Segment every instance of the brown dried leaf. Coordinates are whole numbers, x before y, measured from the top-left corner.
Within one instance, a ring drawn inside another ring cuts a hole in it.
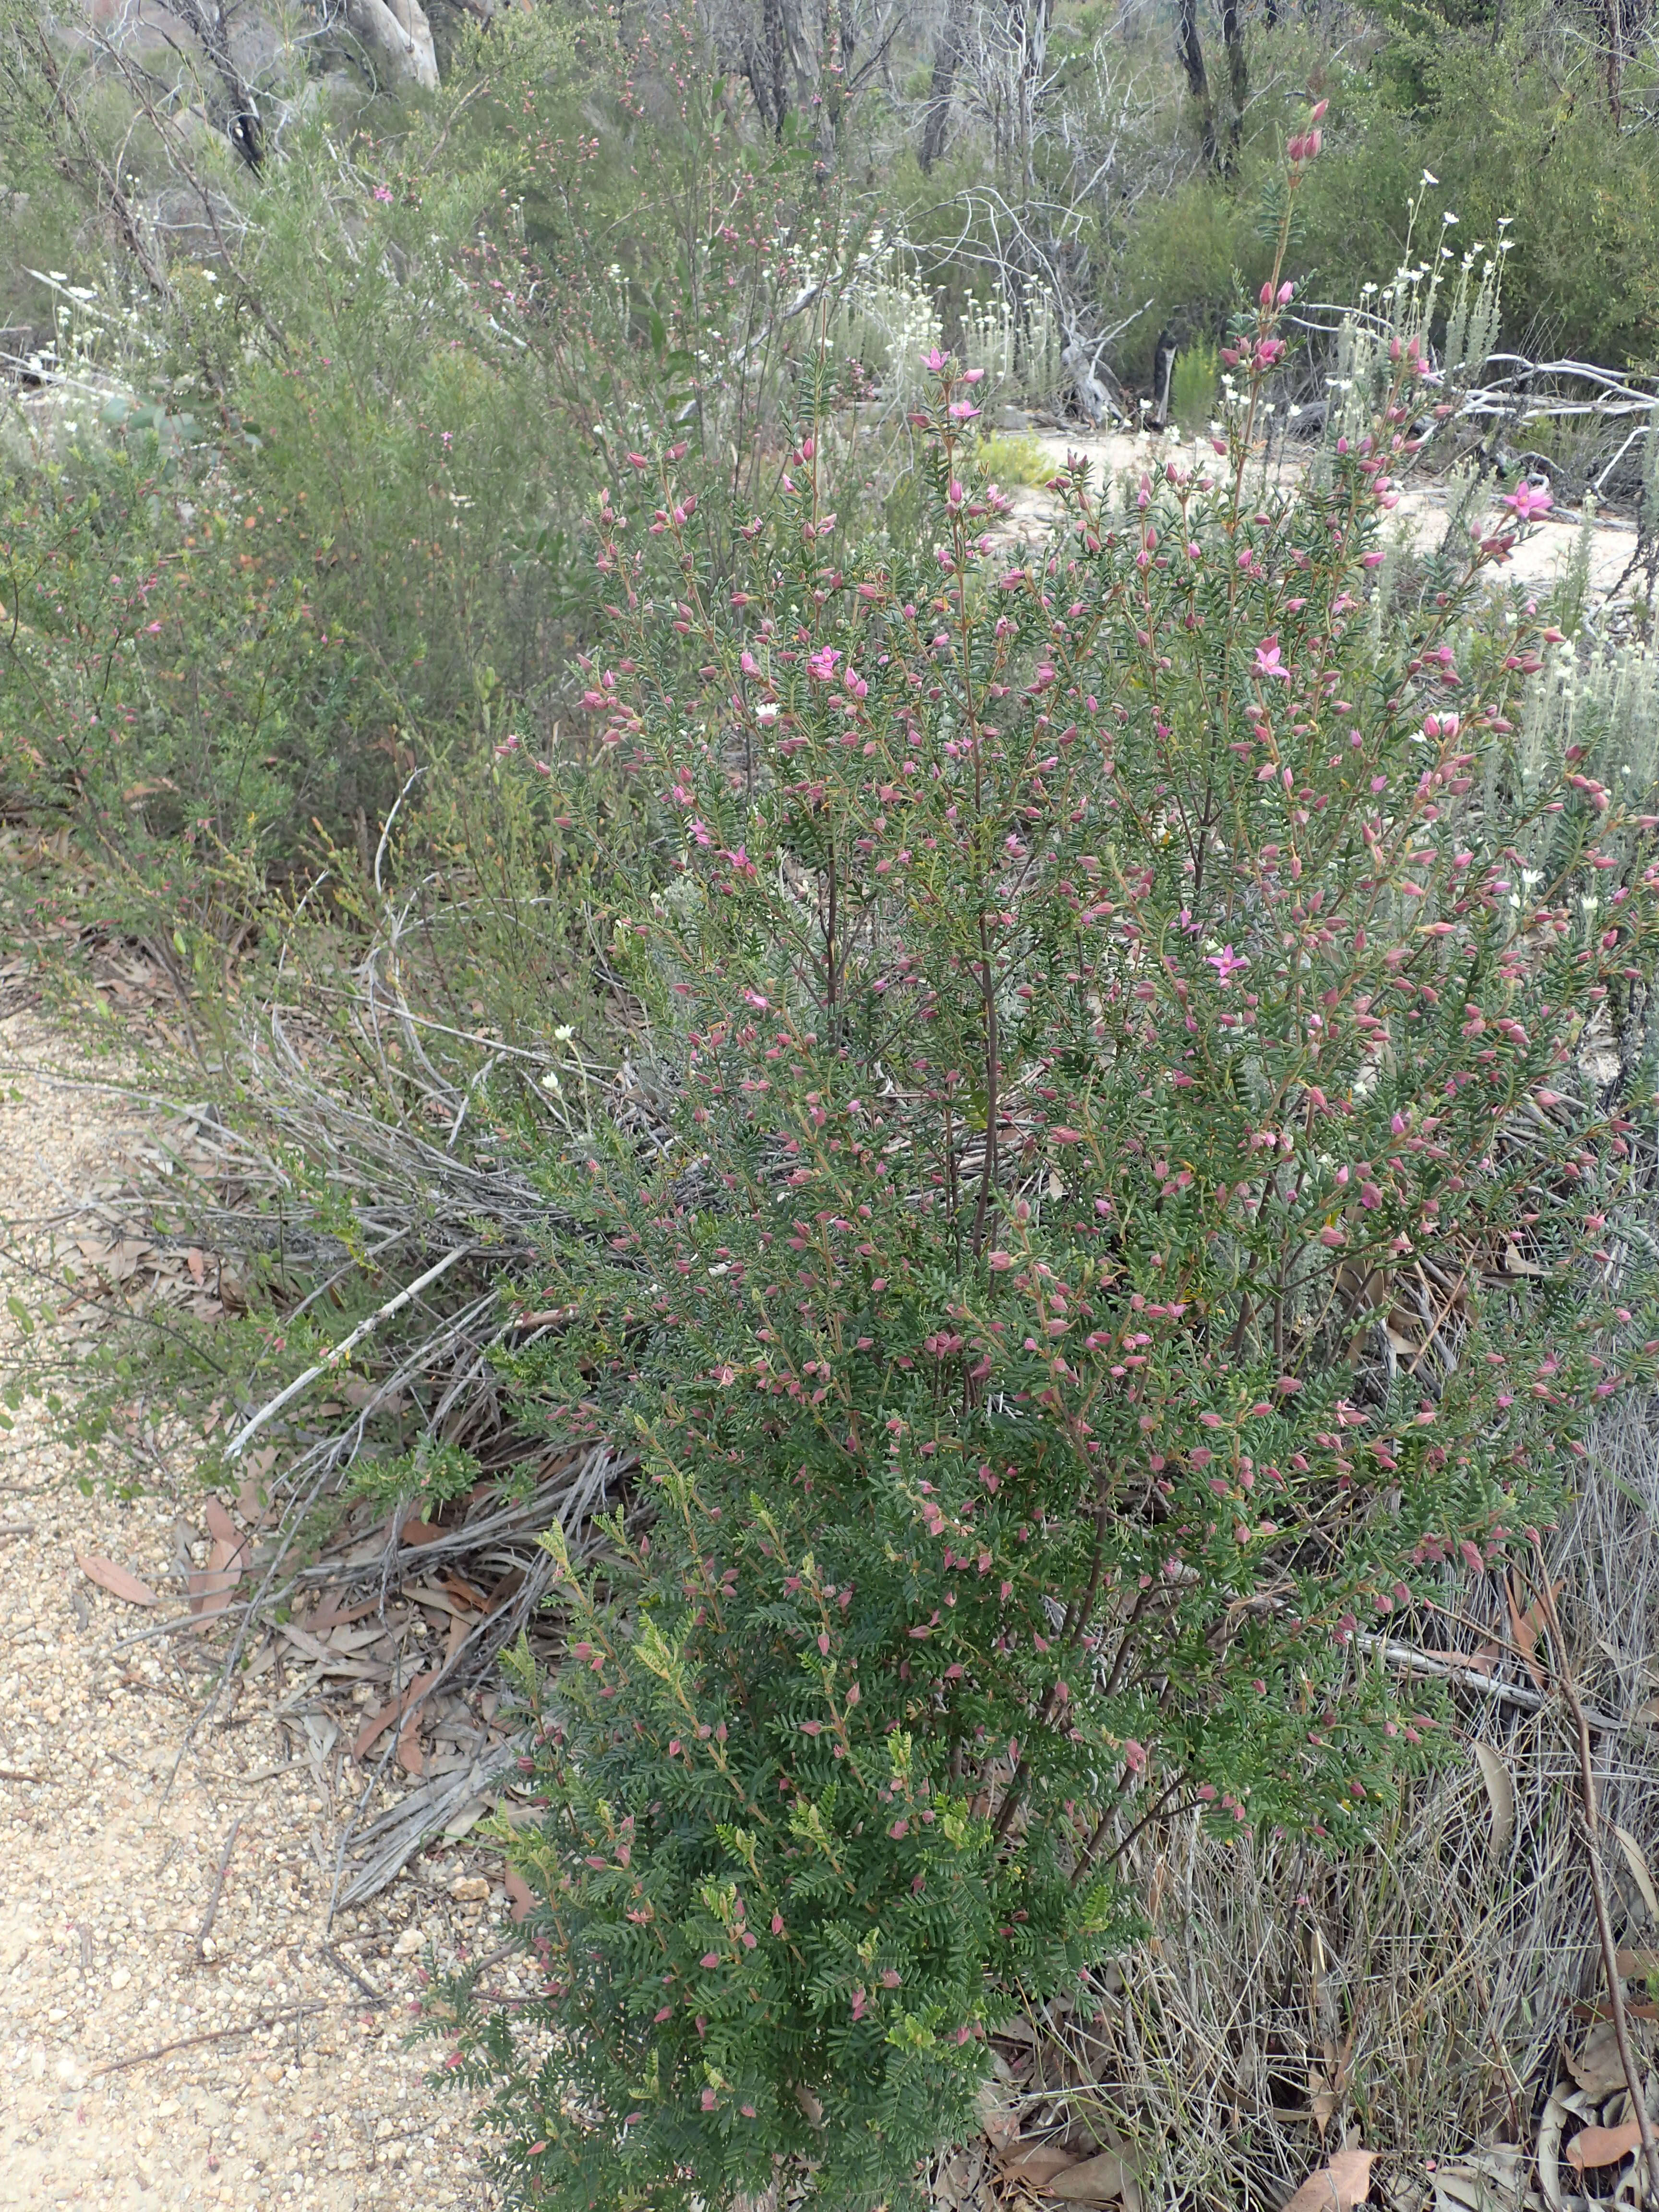
[[[1645,1856],[1633,1834],[1622,1826],[1613,1823],[1613,1832],[1619,1842],[1651,1917],[1659,1923],[1659,1894]]]
[[[1002,2161],[1002,2169],[1009,2177],[1020,2179],[1039,2189],[1044,2188],[1058,2175],[1079,2162],[1072,2153],[1055,2144],[1038,2142],[1006,2155]]]
[[[129,1571],[101,1555],[76,1555],[76,1563],[84,1575],[112,1595],[131,1604],[155,1607],[160,1601],[159,1596],[148,1584]]]
[[[468,1609],[440,1586],[423,1583],[406,1586],[406,1595],[436,1616],[454,1618]],[[437,1626],[435,1619],[431,1625]]]
[[[417,1515],[413,1515],[403,1522],[400,1531],[401,1540],[404,1545],[413,1547],[427,1545],[440,1539],[446,1532],[440,1528],[426,1522]]]
[[[511,1905],[511,1917],[515,1923],[521,1923],[534,1908],[535,1899],[532,1891],[518,1869],[509,1864],[505,1869],[504,1881],[505,1890]]]
[[[416,1676],[400,1693],[366,1722],[352,1744],[352,1757],[360,1763],[386,1728],[401,1718],[404,1713],[437,1683],[440,1672],[434,1670]]]
[[[975,2100],[975,2114],[986,2139],[998,2150],[1007,2150],[1018,2140],[1019,2123],[1017,2109],[1007,2099],[1000,2084],[988,2079],[981,2083]]]
[[[1086,2203],[1103,2203],[1123,2197],[1133,2178],[1123,2159],[1115,2152],[1103,2151],[1060,2172],[1046,2185],[1044,2192],[1064,2202]]]
[[[218,1541],[237,1548],[244,1540],[243,1533],[236,1526],[222,1498],[216,1493],[210,1493],[207,1500],[204,1516],[210,1534]]]
[[[265,1490],[259,1478],[251,1475],[241,1485],[237,1499],[237,1509],[246,1521],[256,1527],[263,1525],[273,1516],[269,1514]]]
[[[1376,2153],[1359,2148],[1346,2148],[1334,2154],[1328,2163],[1303,2182],[1284,2209],[1284,2212],[1354,2212],[1369,2194],[1370,2169]]]
[[[1640,2124],[1634,2118],[1618,2127],[1591,2127],[1582,2130],[1567,2146],[1566,2156],[1582,2177],[1587,2167],[1600,2167],[1616,2163],[1640,2148],[1642,2139]]]
[[[211,1553],[208,1569],[190,1571],[188,1581],[190,1612],[198,1616],[198,1632],[205,1632],[228,1607],[240,1577],[239,1572],[226,1572],[226,1547],[216,1543]]]
[[[1566,2064],[1579,2088],[1593,2099],[1600,2099],[1627,2086],[1613,2027],[1609,2020],[1595,2027],[1578,2052],[1566,2054]]]
[[[1540,1693],[1546,1691],[1547,1686],[1544,1675],[1534,1658],[1540,1623],[1536,1602],[1523,1614],[1520,1608],[1516,1577],[1512,1570],[1506,1583],[1506,1594],[1512,1641],[1522,1656],[1534,1686]]]
[[[1515,1824],[1515,1796],[1513,1782],[1504,1760],[1494,1748],[1480,1741],[1472,1747],[1482,1775],[1491,1809],[1490,1850],[1493,1857],[1501,1857],[1513,1835]]]

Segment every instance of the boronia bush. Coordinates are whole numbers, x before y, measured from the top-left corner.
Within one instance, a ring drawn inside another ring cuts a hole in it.
[[[558,1349],[519,1370],[564,1425],[636,1438],[641,1503],[596,1575],[559,1558],[570,1663],[536,1695],[536,1824],[515,1832],[539,1993],[506,2012],[453,1985],[428,2008],[460,2081],[489,2088],[516,2196],[556,2207],[725,2205],[805,2165],[827,2207],[902,2202],[921,2155],[968,2123],[997,2019],[1073,1987],[1134,1915],[1115,1868],[1137,1824],[1173,1810],[1346,1842],[1432,1741],[1433,1716],[1383,1650],[1455,1561],[1477,1577],[1547,1513],[1597,1403],[1651,1376],[1659,1341],[1646,1218],[1653,1085],[1640,1014],[1656,943],[1655,814],[1578,739],[1556,761],[1519,757],[1517,703],[1559,641],[1518,592],[1481,600],[1532,499],[1431,575],[1415,617],[1384,623],[1373,588],[1392,475],[1434,403],[1415,340],[1401,343],[1375,426],[1293,491],[1261,487],[1251,440],[1287,294],[1276,277],[1234,343],[1239,398],[1229,434],[1110,496],[1072,469],[1066,534],[1041,561],[1010,556],[997,491],[969,471],[975,374],[936,356],[923,413],[934,542],[825,567],[832,519],[816,439],[803,434],[736,577],[714,570],[672,452],[605,499],[600,536],[617,644],[587,699],[659,815],[678,875],[616,926],[616,949],[653,1020],[672,1129],[660,1150],[614,1129],[553,1173],[571,1222],[535,1292],[571,1315]],[[671,607],[632,589],[647,532],[678,547],[684,586]]]

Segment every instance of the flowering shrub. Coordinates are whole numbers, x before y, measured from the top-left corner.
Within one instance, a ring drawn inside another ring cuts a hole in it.
[[[1597,767],[1592,732],[1544,763],[1513,743],[1518,696],[1557,641],[1516,592],[1477,610],[1514,537],[1510,515],[1392,626],[1369,596],[1394,470],[1431,396],[1406,343],[1372,428],[1295,491],[1261,489],[1249,461],[1258,392],[1281,344],[1279,273],[1231,347],[1239,394],[1227,439],[1112,495],[1071,470],[1064,539],[1041,560],[1009,554],[998,492],[970,471],[975,376],[936,354],[922,434],[933,496],[929,543],[825,566],[831,492],[805,434],[733,578],[713,572],[671,454],[654,498],[614,488],[601,530],[617,643],[587,702],[655,805],[678,876],[616,925],[616,949],[655,1022],[672,1139],[651,1154],[619,1130],[560,1172],[570,1222],[536,1295],[573,1314],[558,1348],[518,1359],[565,1424],[637,1438],[642,1500],[598,1577],[558,1556],[571,1661],[538,1697],[533,1775],[544,1819],[514,1838],[542,1988],[510,2015],[454,1989],[431,2011],[462,2081],[491,2085],[519,2196],[559,2207],[725,2203],[804,2160],[826,2205],[900,2202],[921,2154],[967,2123],[995,2020],[1067,1989],[1121,1938],[1135,1909],[1113,1870],[1137,1824],[1170,1809],[1346,1841],[1433,1736],[1420,1690],[1385,1662],[1449,1559],[1478,1577],[1549,1504],[1597,1402],[1651,1376],[1659,1340],[1640,1207],[1652,1085],[1632,1013],[1654,958],[1656,823]],[[635,593],[641,539],[676,545],[684,583],[672,607]]]

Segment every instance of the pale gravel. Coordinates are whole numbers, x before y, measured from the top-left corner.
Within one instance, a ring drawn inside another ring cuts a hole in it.
[[[243,1695],[229,1729],[204,1730],[168,1783],[205,1677],[181,1671],[165,1642],[115,1648],[154,1616],[112,1599],[80,1574],[76,1554],[103,1553],[167,1589],[176,1517],[199,1522],[201,1495],[185,1451],[162,1455],[141,1497],[118,1503],[95,1458],[80,1462],[94,1490],[82,1494],[76,1462],[42,1405],[27,1401],[0,1440],[0,1523],[33,1523],[33,1534],[0,1536],[0,1770],[37,1778],[0,1780],[0,2206],[303,2207],[334,2212],[385,2203],[416,2212],[492,2204],[465,2103],[425,2086],[441,2049],[404,2047],[422,1960],[495,1950],[503,1927],[498,1864],[462,1843],[424,1857],[371,1905],[325,1924],[337,1830],[354,1785],[338,1769],[270,1775],[286,1756],[271,1713],[271,1677]],[[107,1080],[32,1015],[0,1022],[0,1218],[41,1218],[115,1176],[144,1118],[115,1091],[51,1081],[41,1067]],[[113,2073],[99,2069],[167,2043],[313,2002],[328,2008],[240,2040],[204,2044]],[[196,1943],[227,1833],[240,1820],[206,1959]],[[390,2004],[373,2010],[320,1951],[328,1941]],[[0,1376],[14,1364],[19,1341],[0,1273]]]

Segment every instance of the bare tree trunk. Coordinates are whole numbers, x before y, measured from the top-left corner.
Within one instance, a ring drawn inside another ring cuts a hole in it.
[[[1248,72],[1243,23],[1237,0],[1222,0],[1221,18],[1223,38],[1228,68],[1230,108],[1228,129],[1229,143],[1227,165],[1231,167],[1241,143],[1243,118],[1248,99]]]
[[[1197,0],[1179,0],[1177,23],[1177,53],[1187,77],[1189,93],[1199,112],[1202,149],[1206,167],[1213,172],[1219,167],[1214,110],[1206,70],[1197,17]]]
[[[1036,130],[1036,106],[1046,68],[1047,48],[1054,0],[1011,0],[1010,16],[1016,44],[1016,128],[1022,185],[1030,201],[1036,198],[1035,153]]]
[[[925,116],[919,156],[923,173],[930,172],[945,149],[957,73],[962,52],[967,0],[949,0],[935,46],[927,108]]]
[[[784,12],[784,0],[762,0],[762,52],[769,81],[769,96],[764,117],[775,136],[781,136],[789,109],[788,64],[788,40]]]
[[[394,82],[429,90],[437,88],[439,79],[431,28],[419,0],[344,0],[343,12],[349,27],[374,58],[386,67]]]
[[[1620,130],[1622,120],[1622,79],[1624,63],[1624,0],[1605,0],[1604,20],[1607,34],[1606,73],[1609,112],[1615,134]]]

